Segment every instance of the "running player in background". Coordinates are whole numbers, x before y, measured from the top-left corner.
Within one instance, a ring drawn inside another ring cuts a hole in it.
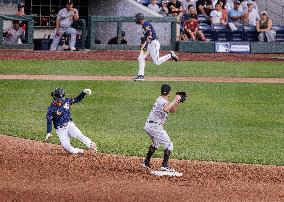
[[[144,15],[141,13],[137,13],[135,16],[135,20],[136,24],[141,25],[143,30],[144,36],[142,41],[141,42],[141,50],[140,54],[138,58],[139,64],[139,69],[138,74],[134,79],[135,81],[140,80],[145,80],[144,75],[145,61],[149,53],[155,65],[160,65],[170,59],[172,59],[178,62],[178,58],[173,51],[170,51],[170,54],[168,54],[162,57],[159,56],[160,46],[156,33],[152,24],[144,20]]]

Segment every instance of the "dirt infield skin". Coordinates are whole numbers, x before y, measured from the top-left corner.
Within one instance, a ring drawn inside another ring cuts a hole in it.
[[[141,158],[135,157],[127,157],[102,153],[92,154],[87,151],[81,155],[68,155],[60,146],[41,142],[0,135],[0,195],[1,201],[245,201],[284,201],[284,166],[265,166],[241,164],[172,160],[172,166],[184,173],[184,177],[158,177],[152,176],[140,166]],[[154,167],[158,169],[162,159],[154,159]]]

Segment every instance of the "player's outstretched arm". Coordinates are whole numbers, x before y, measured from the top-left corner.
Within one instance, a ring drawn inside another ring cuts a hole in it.
[[[77,97],[73,98],[71,102],[69,103],[71,104],[80,102],[85,96],[86,95],[90,95],[91,94],[91,90],[89,89],[84,89]]]

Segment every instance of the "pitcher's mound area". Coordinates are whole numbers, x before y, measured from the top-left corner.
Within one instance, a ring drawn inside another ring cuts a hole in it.
[[[58,145],[54,145],[41,142],[0,135],[0,201],[125,201],[226,201],[284,201],[284,166],[265,166],[192,161],[182,161],[172,160],[172,167],[183,173],[183,176],[175,177],[163,176],[159,177],[152,175],[141,167],[142,158],[134,157],[127,157],[100,153],[95,155],[87,152],[82,155],[73,156],[69,155]],[[154,169],[158,170],[162,159],[154,159],[153,163]]]

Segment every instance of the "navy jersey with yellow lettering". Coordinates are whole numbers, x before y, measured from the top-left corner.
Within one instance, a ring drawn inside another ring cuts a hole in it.
[[[52,122],[53,124],[55,129],[56,129],[63,126],[65,124],[72,120],[72,118],[70,110],[70,105],[80,102],[85,96],[86,94],[83,92],[76,97],[74,98],[67,98],[63,99],[61,103],[59,105],[58,102],[54,101],[51,104],[48,108],[46,116],[47,122],[47,133],[51,133],[52,129]]]
[[[157,36],[153,26],[152,25],[152,24],[146,21],[145,21],[143,25],[142,25],[144,37],[148,37],[153,40],[157,39]]]

